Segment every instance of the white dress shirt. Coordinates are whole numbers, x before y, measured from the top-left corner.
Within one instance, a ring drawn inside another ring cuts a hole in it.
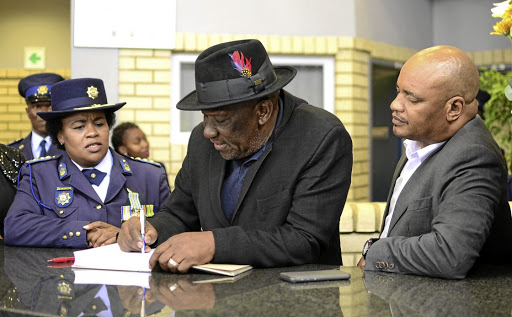
[[[381,233],[380,238],[386,238],[388,235],[389,228],[396,204],[401,192],[413,174],[426,158],[442,145],[447,141],[445,141],[429,145],[423,148],[420,147],[419,142],[407,139],[403,142],[406,149],[407,162],[406,162],[401,172],[400,177],[396,180],[392,196],[389,205],[389,211],[387,216],[385,219],[385,226]]]
[[[41,148],[40,144],[43,139],[46,141],[46,146],[45,144],[46,152],[50,151],[49,150],[51,145],[51,138],[52,137],[48,136],[44,138],[38,134],[33,131],[31,133],[31,143],[32,153],[34,158],[39,158],[40,156]]]

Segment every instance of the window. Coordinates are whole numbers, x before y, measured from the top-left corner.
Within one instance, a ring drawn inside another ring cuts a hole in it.
[[[289,65],[297,68],[297,75],[289,84],[285,86],[285,90],[307,101],[311,104],[315,106],[321,107],[330,112],[334,112],[334,57],[286,56],[280,56],[269,56],[274,66],[285,65]],[[171,62],[172,73],[171,86],[171,142],[177,144],[187,144],[192,130],[195,126],[203,120],[203,114],[199,111],[182,111],[175,108],[179,100],[195,89],[194,62],[198,55],[188,54],[173,54]]]

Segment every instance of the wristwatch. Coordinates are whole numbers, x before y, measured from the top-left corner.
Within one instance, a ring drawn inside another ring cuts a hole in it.
[[[366,259],[366,255],[370,248],[373,244],[374,243],[380,239],[378,238],[371,238],[367,240],[363,248],[362,255],[364,259]]]

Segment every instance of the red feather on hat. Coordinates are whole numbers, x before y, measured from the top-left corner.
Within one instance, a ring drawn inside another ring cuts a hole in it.
[[[251,59],[247,59],[243,54],[242,52],[234,51],[233,54],[227,54],[232,58],[231,63],[234,69],[238,71],[241,75],[242,76],[248,77],[252,76],[252,70]]]

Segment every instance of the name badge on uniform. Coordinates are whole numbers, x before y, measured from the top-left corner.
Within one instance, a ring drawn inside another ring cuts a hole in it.
[[[73,199],[73,187],[56,187],[55,198],[55,202],[58,207],[66,207],[70,205],[72,203]]]

